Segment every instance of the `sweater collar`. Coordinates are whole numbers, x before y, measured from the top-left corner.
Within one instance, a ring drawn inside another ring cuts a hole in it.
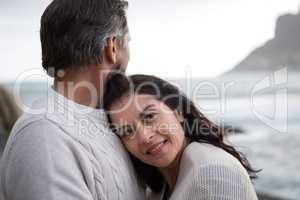
[[[53,87],[53,86],[49,88],[48,97],[48,106],[53,106],[49,108],[57,112],[64,114],[62,115],[67,115],[70,117],[74,117],[78,118],[85,117],[90,117],[100,122],[107,122],[107,117],[105,111],[102,109],[93,108],[91,107],[79,104],[65,97],[61,94],[56,91]]]

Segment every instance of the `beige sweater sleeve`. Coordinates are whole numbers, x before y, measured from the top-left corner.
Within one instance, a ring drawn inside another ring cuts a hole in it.
[[[183,192],[183,196],[187,199],[200,200],[258,200],[252,184],[248,175],[243,172],[239,166],[230,165],[232,166],[225,165],[222,163],[211,163],[192,170],[194,171],[190,175],[190,187],[187,187],[187,190]]]
[[[171,197],[171,200],[258,200],[253,185],[247,172],[237,159],[230,154],[219,148],[212,145],[194,142],[189,145],[184,152],[181,161],[180,171],[179,173],[174,191]]]

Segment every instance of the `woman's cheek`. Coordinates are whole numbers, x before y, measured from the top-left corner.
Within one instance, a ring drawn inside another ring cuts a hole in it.
[[[137,157],[140,153],[138,149],[138,148],[137,144],[135,140],[131,139],[132,140],[123,140],[123,143],[128,151],[132,154]]]
[[[156,125],[155,130],[156,130],[162,135],[169,135],[170,133],[169,128],[169,124],[167,123],[160,123]]]

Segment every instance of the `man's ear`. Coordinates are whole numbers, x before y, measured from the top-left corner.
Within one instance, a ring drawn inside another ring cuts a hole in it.
[[[117,41],[115,37],[110,37],[106,39],[106,44],[107,44],[105,48],[105,54],[104,56],[106,60],[109,64],[116,64],[117,60]]]

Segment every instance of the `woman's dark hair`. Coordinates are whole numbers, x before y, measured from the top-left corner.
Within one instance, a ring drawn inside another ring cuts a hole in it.
[[[186,97],[178,88],[168,82],[154,76],[142,75],[135,75],[128,77],[122,74],[111,74],[108,79],[106,87],[106,91],[103,100],[104,109],[107,111],[109,120],[109,108],[115,101],[128,94],[141,94],[154,95],[159,100],[166,104],[171,110],[177,110],[183,115],[184,121],[182,125],[185,132],[185,137],[189,138],[189,142],[198,142],[211,144],[224,150],[236,158],[248,172],[250,178],[256,178],[256,174],[258,171],[253,169],[247,159],[242,153],[237,151],[234,147],[224,142],[224,131],[205,117],[196,107],[193,102]],[[144,163],[130,154],[132,161],[137,172],[144,184],[150,187],[153,191],[157,192],[162,189],[164,181],[163,177],[155,167],[148,165]]]
[[[88,65],[102,63],[102,51],[105,46],[107,37],[116,37],[119,45],[123,44],[124,36],[128,31],[127,21],[125,9],[127,8],[129,2],[122,0],[53,0],[44,12],[41,18],[41,22],[40,35],[42,51],[42,66],[47,71],[50,76],[55,76],[58,70],[63,69],[71,68],[75,70]]]

